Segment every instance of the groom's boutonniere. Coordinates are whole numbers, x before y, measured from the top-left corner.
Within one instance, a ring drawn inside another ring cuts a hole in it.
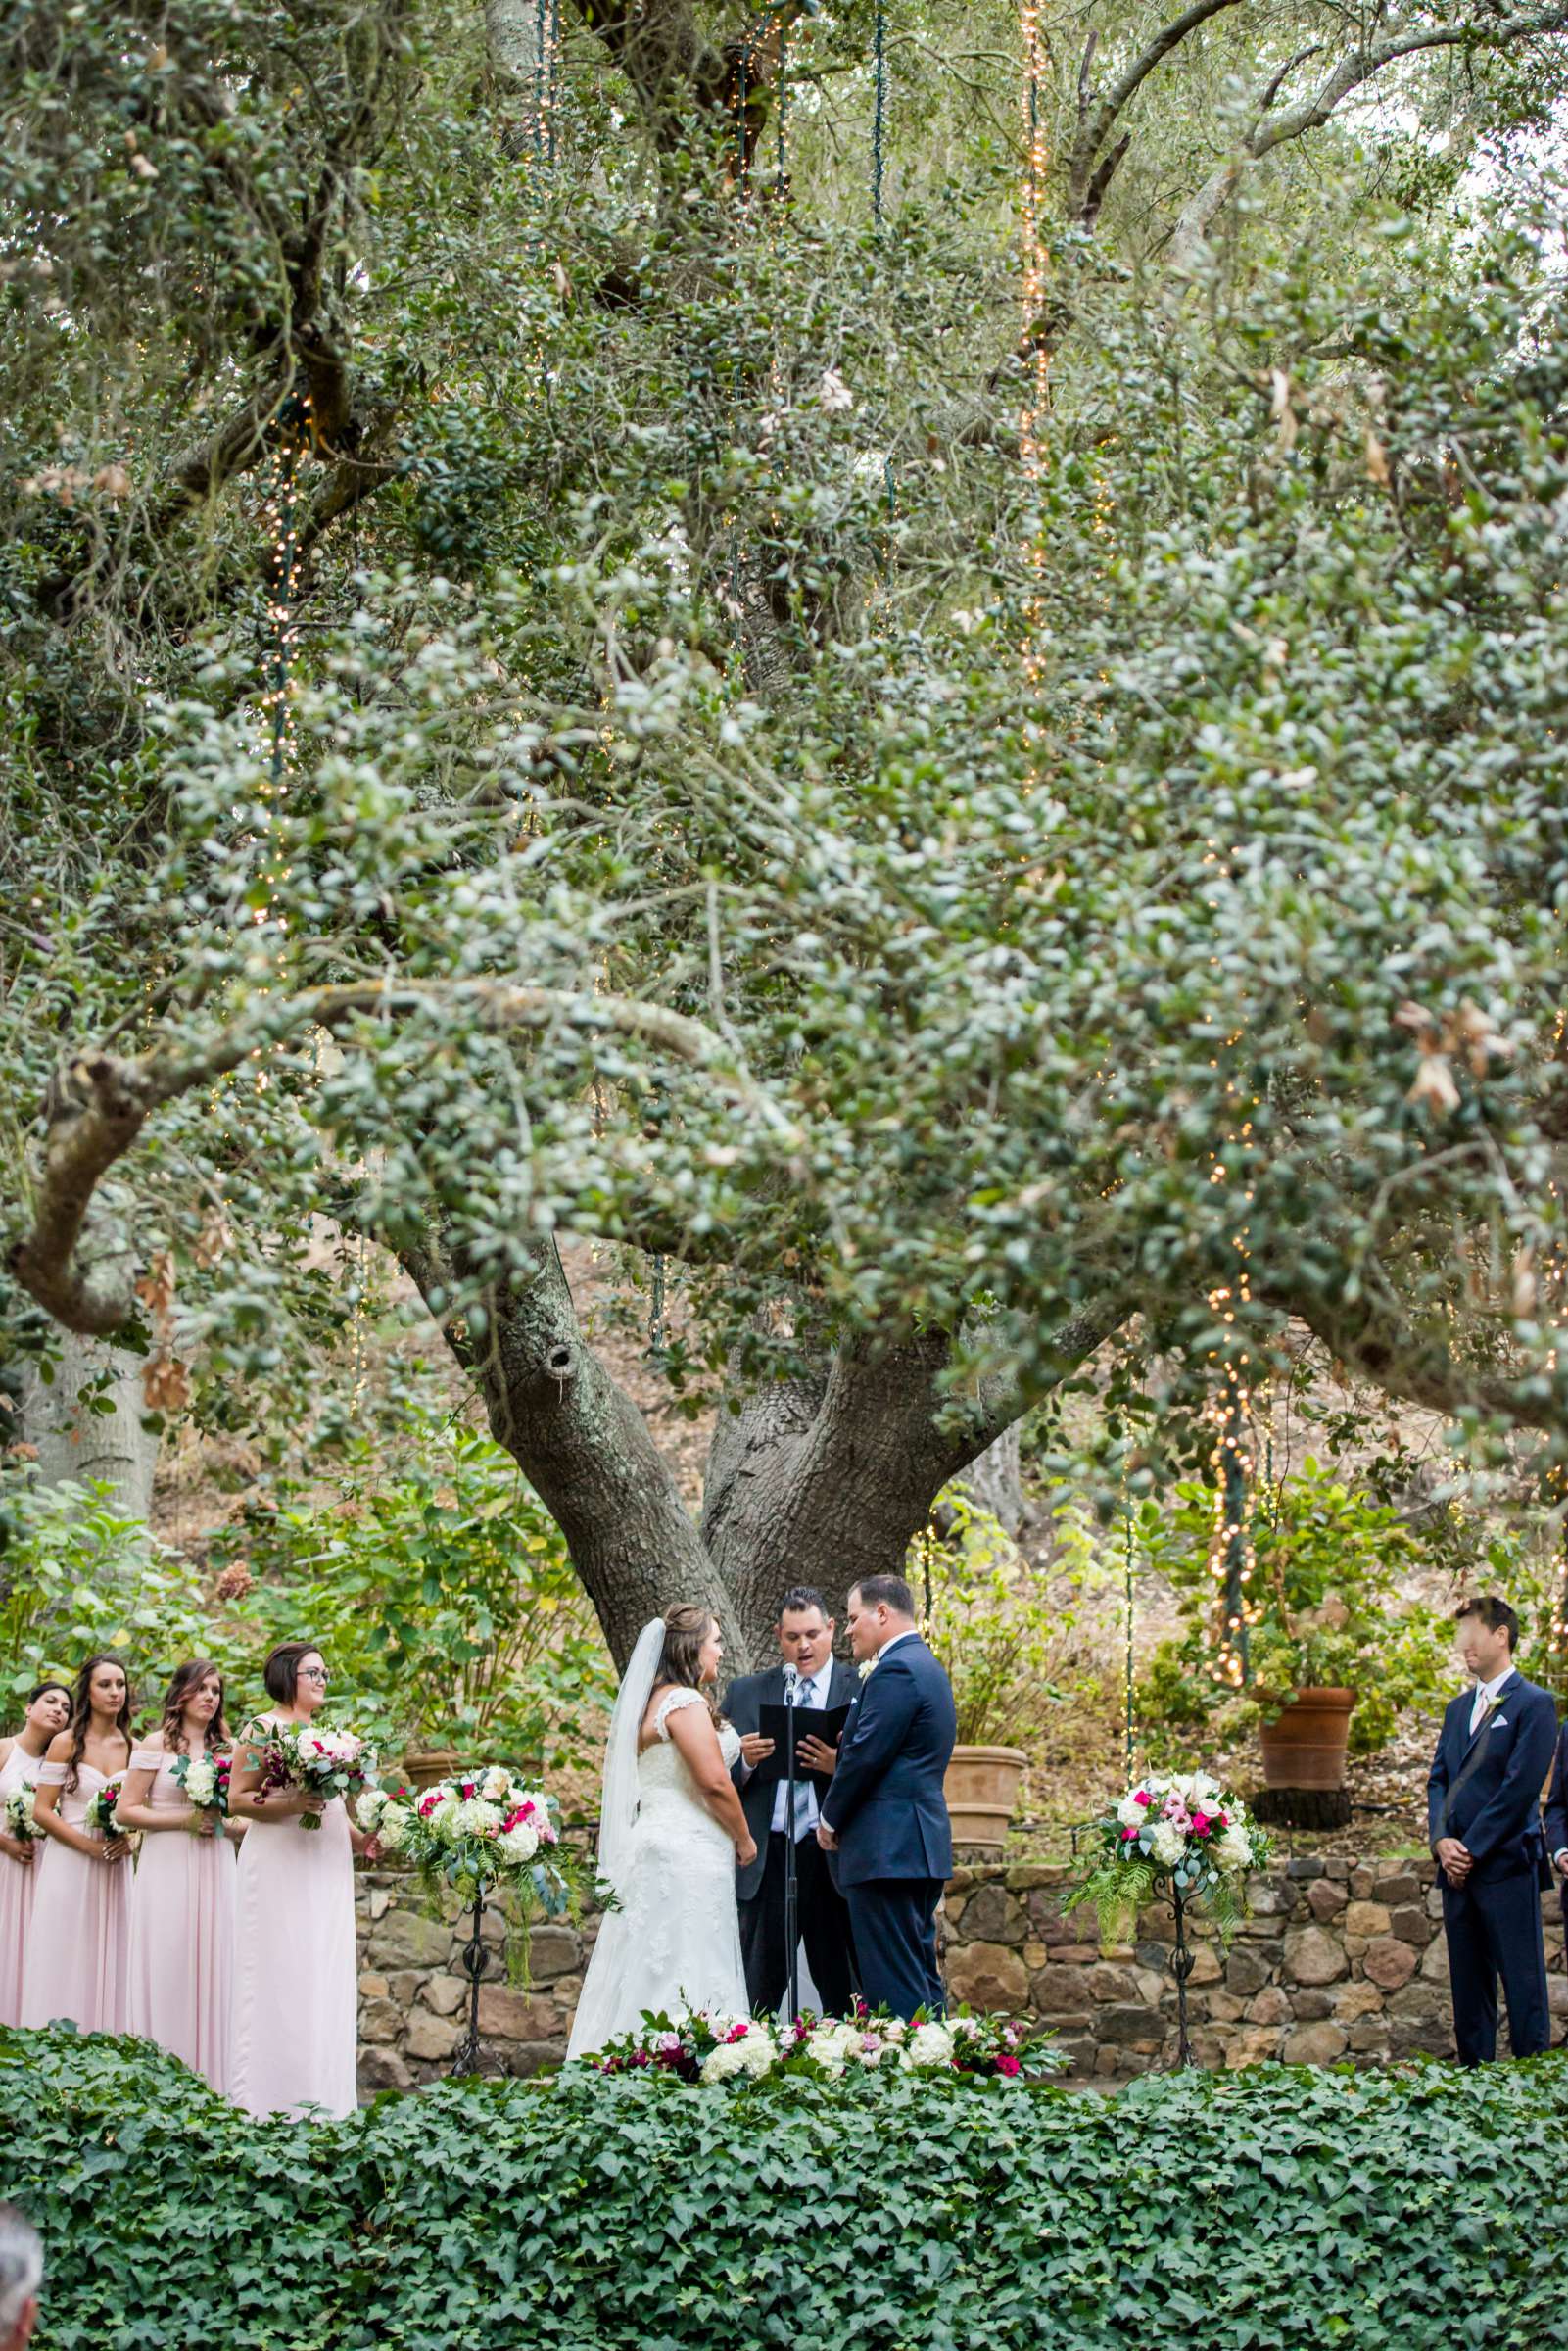
[[[863,1684],[875,1670],[879,1658],[876,1655],[861,1662],[858,1668],[859,1678]]]

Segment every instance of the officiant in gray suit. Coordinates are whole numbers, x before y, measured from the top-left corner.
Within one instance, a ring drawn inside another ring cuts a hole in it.
[[[795,1849],[800,1939],[824,2014],[846,2015],[855,1991],[848,1908],[833,1883],[815,1833],[819,1817],[817,1787],[808,1780],[796,1784],[794,1822],[787,1820],[787,1789],[784,1782],[757,1775],[756,1767],[775,1752],[775,1743],[760,1730],[760,1708],[786,1703],[789,1666],[797,1673],[797,1760],[806,1771],[832,1772],[837,1751],[810,1732],[810,1713],[848,1705],[859,1688],[858,1674],[832,1657],[833,1624],[820,1591],[801,1585],[784,1595],[777,1627],[781,1663],[767,1671],[737,1678],[725,1695],[723,1714],[741,1736],[742,1752],[734,1774],[757,1850],[755,1861],[736,1872],[736,1890],[743,1960],[752,2008],[770,2014],[777,2010],[787,1987],[788,1957],[784,1937],[784,1863],[791,1839]]]

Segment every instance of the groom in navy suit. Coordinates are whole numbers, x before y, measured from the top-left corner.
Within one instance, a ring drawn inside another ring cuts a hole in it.
[[[917,1631],[912,1591],[900,1576],[880,1575],[865,1578],[847,1596],[847,1629],[852,1652],[865,1676],[840,1739],[836,1770],[822,1805],[817,1839],[836,1859],[838,1885],[847,1901],[863,1995],[873,2009],[883,2005],[908,2020],[919,2007],[940,2014],[946,1997],[937,1967],[934,1923],[937,1904],[952,1868],[952,1845],[942,1784],[956,1738],[956,1711],[948,1678]]]
[[[1511,1662],[1520,1625],[1513,1609],[1495,1597],[1467,1602],[1456,1615],[1460,1655],[1477,1685],[1449,1703],[1429,1780],[1429,1842],[1440,1870],[1458,2058],[1466,2066],[1493,2060],[1496,2051],[1499,1975],[1507,2006],[1511,2054],[1518,2058],[1540,2053],[1549,2046],[1549,2014],[1540,1896],[1540,1870],[1544,1851],[1539,1801],[1556,1739],[1556,1712],[1550,1694],[1522,1678]]]

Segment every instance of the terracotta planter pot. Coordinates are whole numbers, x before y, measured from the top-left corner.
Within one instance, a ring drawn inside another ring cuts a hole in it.
[[[418,1750],[406,1751],[403,1759],[403,1777],[413,1790],[420,1791],[449,1776],[458,1768],[461,1759],[457,1751],[450,1749]]]
[[[1021,1750],[993,1746],[960,1746],[955,1749],[945,1776],[944,1791],[954,1841],[958,1845],[1002,1847],[1013,1813],[1026,1757]]]
[[[1347,1688],[1324,1688],[1303,1690],[1271,1724],[1260,1725],[1259,1733],[1265,1785],[1272,1789],[1338,1790],[1345,1780],[1350,1716],[1358,1694]]]

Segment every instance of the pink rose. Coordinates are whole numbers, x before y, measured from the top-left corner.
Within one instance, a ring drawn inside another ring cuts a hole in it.
[[[1140,1833],[1136,1827],[1128,1826],[1121,1831],[1122,1842],[1135,1842]]]
[[[1192,1815],[1191,1826],[1194,1834],[1201,1837],[1210,1834],[1211,1824],[1209,1817],[1199,1810]]]
[[[1019,2075],[1022,2070],[1021,2063],[1018,2057],[1012,2053],[1002,2052],[996,2058],[996,2069],[999,2074],[1010,2077]]]
[[[1133,1800],[1138,1803],[1147,1807],[1152,1801],[1152,1798],[1149,1792],[1144,1790],[1134,1792]]]

